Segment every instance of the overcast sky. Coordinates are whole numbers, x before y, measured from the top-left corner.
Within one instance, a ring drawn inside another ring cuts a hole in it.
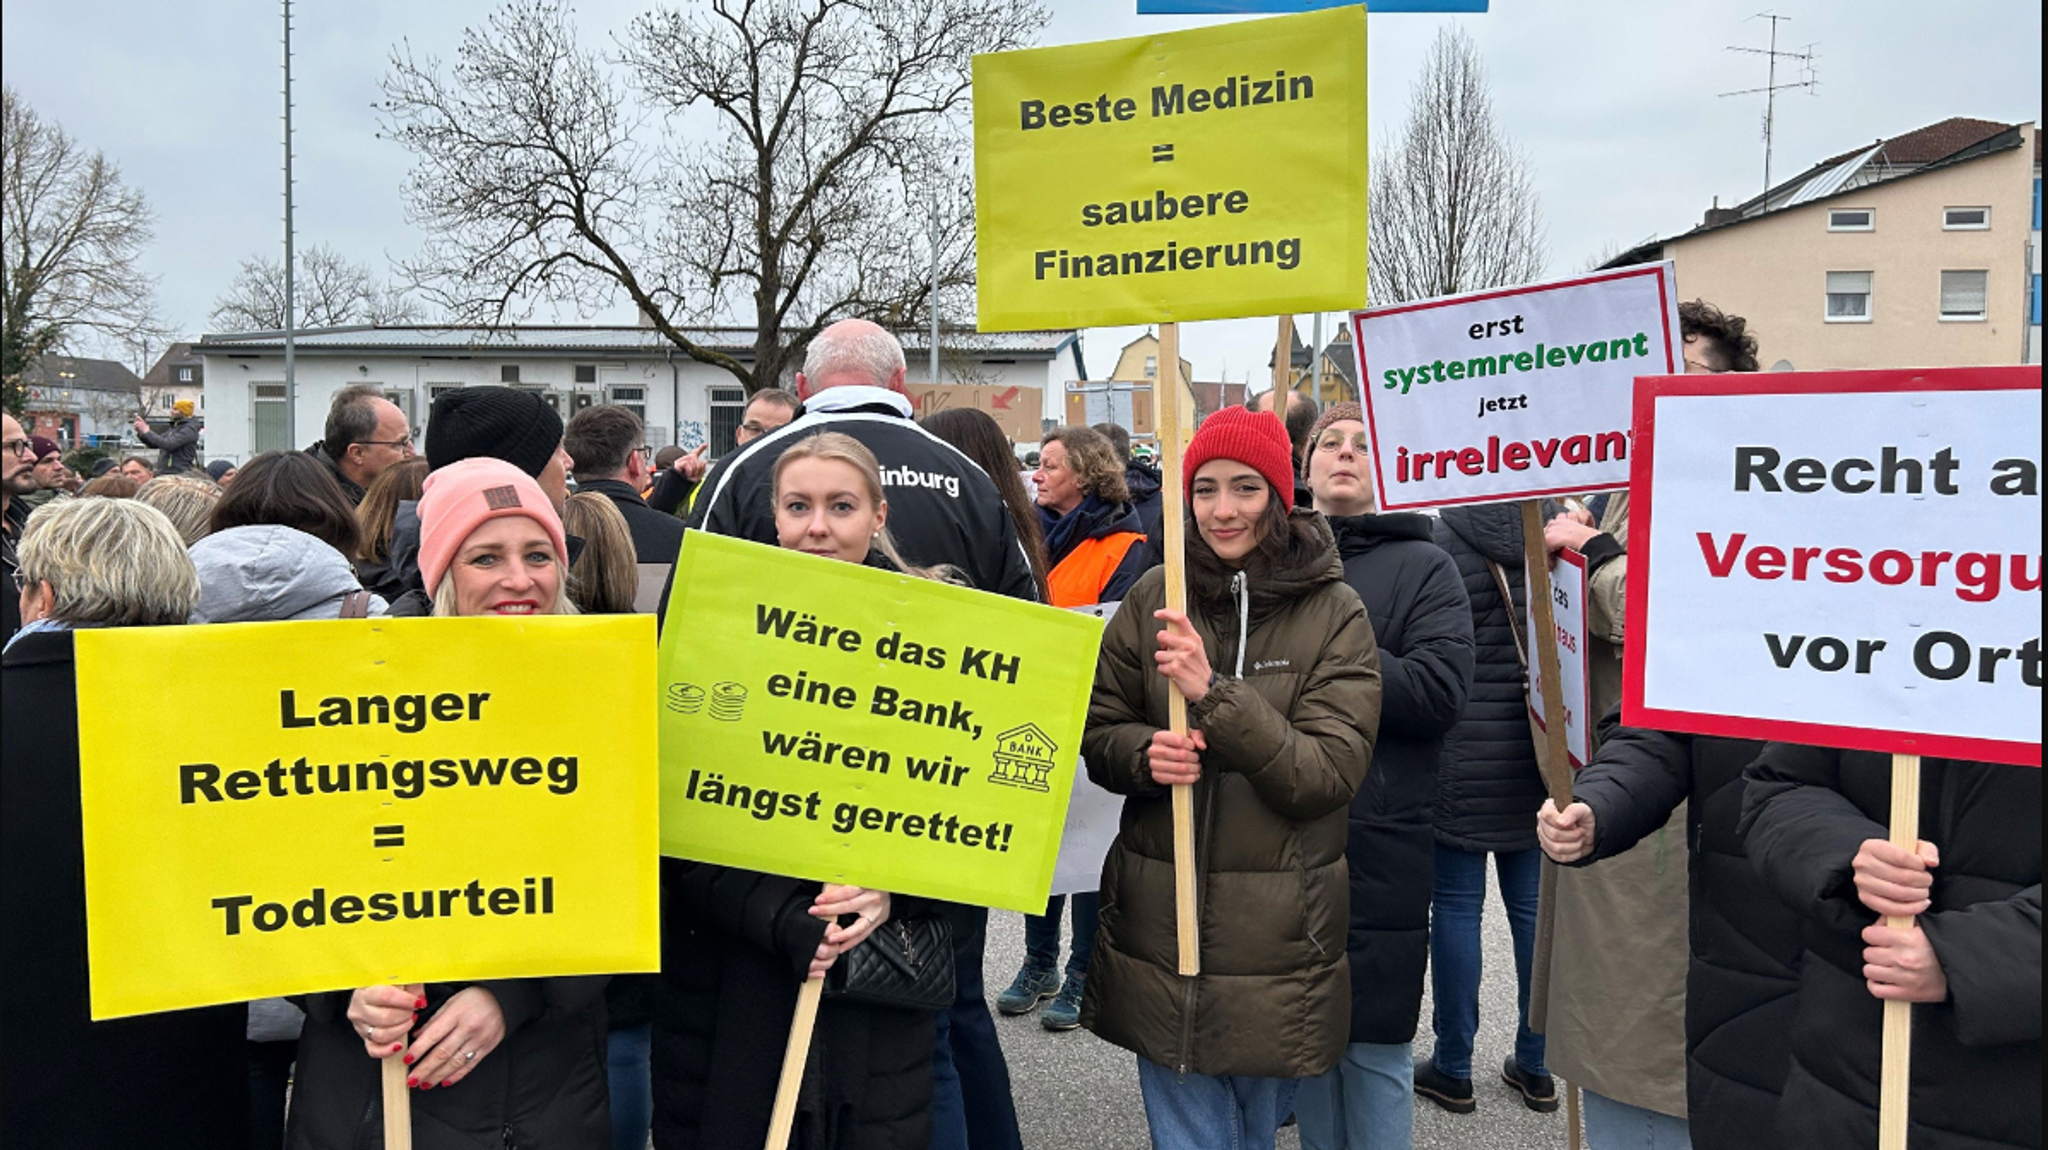
[[[1752,17],[1762,0],[1699,0],[1683,4],[1614,0],[1497,0],[1483,16],[1374,15],[1369,28],[1370,116],[1376,144],[1399,128],[1418,59],[1438,28],[1453,19],[1470,31],[1488,63],[1504,132],[1528,153],[1542,201],[1553,276],[1581,270],[1598,251],[1691,227],[1717,194],[1726,203],[1756,194],[1762,182],[1761,97],[1718,99],[1716,93],[1763,84],[1763,60],[1725,50],[1728,44],[1763,46],[1769,25]],[[281,232],[278,9],[250,0],[0,0],[0,69],[7,85],[89,147],[104,149],[157,210],[157,238],[147,257],[167,316],[193,335],[245,256],[276,253]],[[1835,152],[1958,114],[2008,122],[2040,118],[2042,7],[2030,0],[1836,3],[1785,0],[1771,9],[1788,17],[1780,47],[1817,44],[1820,94],[1780,98],[1776,170],[1781,178]],[[463,28],[491,10],[486,3],[355,0],[294,6],[299,243],[325,243],[380,270],[422,239],[404,220],[397,192],[409,159],[396,145],[377,139],[372,107],[391,47],[406,38],[420,51],[448,56]],[[1245,320],[1185,325],[1182,344],[1200,379],[1265,377],[1273,322]],[[1049,45],[1139,35],[1213,20],[1136,16],[1134,0],[1049,0],[1054,16],[1041,41]],[[632,0],[585,0],[576,9],[592,44],[650,5]],[[1085,340],[1092,372],[1107,373],[1120,346],[1140,329],[1092,329]],[[625,308],[591,321],[629,322]]]

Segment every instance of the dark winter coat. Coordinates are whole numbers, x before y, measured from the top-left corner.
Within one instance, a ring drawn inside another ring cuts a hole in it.
[[[335,481],[352,506],[359,506],[366,495],[366,488],[357,483],[342,471],[334,457],[330,456],[321,444],[316,444],[313,448],[307,449],[306,454],[321,464]]]
[[[412,1092],[411,1108],[415,1150],[603,1150],[611,1145],[606,1068],[606,1022],[601,996],[607,979],[600,976],[426,984],[429,1007],[418,1015],[424,1026],[453,994],[471,985],[490,989],[505,1016],[506,1036],[497,1048],[478,1060],[466,1078],[452,1087]],[[300,1040],[286,1145],[289,1150],[346,1150],[381,1145],[383,1114],[380,1064],[366,1056],[363,1040],[346,1016],[351,992],[306,995],[307,1020]]]
[[[808,912],[821,886],[815,882],[664,858],[663,970],[655,1007],[653,1049],[654,1139],[657,1150],[757,1150],[764,1144],[798,990],[827,925]],[[929,1141],[936,1014],[827,999],[820,1009],[791,1145],[802,1150],[925,1150]],[[899,896],[892,901],[891,916],[928,912],[932,904]]]
[[[671,566],[676,561],[684,532],[683,521],[651,508],[630,484],[614,480],[592,480],[578,482],[577,491],[601,494],[610,499],[626,519],[635,550],[637,564]]]
[[[647,506],[659,513],[680,518],[687,515],[691,498],[699,485],[671,468],[656,473],[646,500]]]
[[[691,512],[690,527],[773,545],[777,541],[773,504],[773,469],[782,451],[797,441],[829,430],[846,434],[866,445],[878,458],[890,514],[890,530],[906,560],[920,566],[949,565],[958,569],[973,587],[1016,598],[1036,600],[1036,585],[1010,515],[988,474],[956,448],[916,424],[908,400],[898,393],[870,387],[835,387],[810,400],[792,423],[758,438],[718,462]]]
[[[144,444],[158,449],[159,461],[155,469],[158,474],[176,474],[193,469],[196,463],[198,444],[203,425],[200,420],[190,417],[174,417],[163,431],[138,431],[137,438]]]
[[[90,1019],[73,631],[52,631],[25,636],[0,658],[0,708],[6,719],[0,726],[0,1077],[4,1077],[0,1128],[9,1147],[241,1147],[249,1142],[247,1092],[243,1068],[246,1009],[238,1005],[94,1022]]]
[[[1125,478],[1130,494],[1130,501],[1142,524],[1140,531],[1149,537],[1157,533],[1163,511],[1163,493],[1161,475],[1158,469],[1149,464],[1136,461],[1126,463]]]
[[[18,543],[32,509],[20,499],[9,497],[4,515],[4,524],[0,524],[0,579],[5,579],[0,584],[0,644],[4,644],[21,626],[18,592],[12,582],[19,569]]]
[[[1476,665],[1463,719],[1445,736],[1438,772],[1434,819],[1436,841],[1458,849],[1477,852],[1509,852],[1536,848],[1535,815],[1547,796],[1531,734],[1526,699],[1527,676],[1517,642],[1526,612],[1520,509],[1510,503],[1444,508],[1434,530],[1436,541],[1454,559],[1472,606]],[[1505,603],[1489,561],[1500,566],[1513,598]]]
[[[1918,919],[1948,979],[1947,1001],[1913,1007],[1909,1143],[1916,1150],[1980,1150],[2042,1146],[2042,1015],[2041,918],[2042,772],[2035,768],[1927,758],[1922,765],[1920,837],[1939,848],[1929,911]],[[1807,1150],[1862,1149],[1876,1144],[1883,1004],[1869,993],[1863,975],[1861,931],[1878,920],[1857,898],[1850,865],[1864,840],[1888,838],[1892,762],[1886,755],[1771,743],[1749,769],[1741,830],[1751,859],[1771,889],[1802,914],[1805,946],[1799,1004],[1790,1032],[1791,1064],[1778,1123],[1783,1144]]]
[[[1301,511],[1291,521],[1287,559],[1272,566],[1256,558],[1240,576],[1227,571],[1189,527],[1189,615],[1217,676],[1204,698],[1188,707],[1188,723],[1208,739],[1194,796],[1201,974],[1191,979],[1178,975],[1171,791],[1152,780],[1146,761],[1152,735],[1169,724],[1168,682],[1156,669],[1157,611],[1164,603],[1163,569],[1141,576],[1104,635],[1083,744],[1089,774],[1099,786],[1126,797],[1118,836],[1103,866],[1098,935],[1083,999],[1082,1026],[1156,1064],[1203,1074],[1301,1078],[1333,1067],[1346,1045],[1351,985],[1343,945],[1351,908],[1344,857],[1347,811],[1367,775],[1380,722],[1380,668],[1370,620],[1356,593],[1343,583],[1343,569],[1321,516]]]
[[[1587,804],[1595,814],[1596,848],[1580,867],[1620,855],[1661,831],[1681,804],[1688,810],[1689,960],[1686,993],[1686,1090],[1692,1145],[1701,1150],[1792,1150],[1772,1134],[1790,1060],[1789,1036],[1798,1001],[1799,961],[1802,950],[1799,915],[1766,886],[1746,856],[1738,829],[1745,786],[1742,772],[1764,746],[1758,742],[1687,736],[1620,726],[1618,708],[1602,721],[1599,749],[1574,784],[1574,798]]]
[[[1367,608],[1378,647],[1383,691],[1380,729],[1370,773],[1351,804],[1346,852],[1350,876],[1351,1043],[1399,1044],[1411,1041],[1417,1029],[1426,963],[1435,848],[1432,811],[1442,738],[1464,711],[1473,671],[1472,615],[1468,598],[1452,559],[1432,541],[1432,520],[1413,513],[1330,518],[1347,584],[1357,592]]]

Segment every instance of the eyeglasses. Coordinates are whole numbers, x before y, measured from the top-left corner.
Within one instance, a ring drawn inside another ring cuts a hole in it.
[[[382,446],[401,451],[412,449],[412,441],[408,438],[384,441],[380,440],[360,440],[355,442],[360,445],[371,446]]]
[[[1316,451],[1333,453],[1338,451],[1347,444],[1347,437],[1340,433],[1325,434],[1316,441],[1315,446]],[[1354,453],[1362,456],[1369,453],[1369,446],[1367,436],[1361,432],[1348,437],[1349,446]]]
[[[20,571],[15,571],[9,575],[15,587],[17,594],[24,591],[29,584],[29,580],[27,576]]]
[[[0,440],[0,451],[8,455],[29,455],[32,451],[32,442],[27,438]]]
[[[757,420],[744,420],[740,425],[740,429],[756,436],[765,434],[769,429],[766,425]]]

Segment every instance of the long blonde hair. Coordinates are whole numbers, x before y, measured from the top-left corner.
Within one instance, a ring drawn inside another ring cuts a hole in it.
[[[608,495],[587,491],[569,495],[565,503],[562,517],[565,531],[582,538],[585,547],[567,572],[570,597],[583,614],[632,613],[638,580],[636,554],[627,519]]]
[[[815,459],[849,464],[860,474],[872,508],[879,510],[887,506],[877,458],[865,444],[843,433],[824,432],[797,441],[786,448],[776,462],[773,474],[775,492],[778,500],[784,471],[799,459]],[[900,552],[891,532],[884,525],[875,536],[871,546],[903,573],[914,577],[962,585],[967,581],[956,569],[949,566],[923,567],[910,564]]]

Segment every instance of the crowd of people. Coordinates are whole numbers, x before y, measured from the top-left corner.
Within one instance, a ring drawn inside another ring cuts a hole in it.
[[[561,416],[535,394],[476,385],[437,398],[418,455],[406,414],[370,385],[341,390],[313,448],[201,466],[189,409],[164,430],[138,429],[160,458],[119,460],[81,477],[51,443],[0,416],[0,556],[15,585],[4,614],[4,1124],[9,1143],[40,1146],[381,1146],[380,1063],[404,1057],[417,1147],[757,1150],[764,1140],[801,982],[828,980],[790,1144],[810,1150],[1022,1150],[1015,1101],[982,977],[987,910],[664,857],[660,974],[373,986],[97,1023],[88,1020],[74,631],[87,628],[407,616],[660,612],[687,527],[1109,617],[1082,745],[1087,776],[1125,803],[1098,890],[1053,900],[1026,921],[1026,955],[993,1010],[1095,1035],[1131,1053],[1153,1145],[1164,1150],[1267,1149],[1290,1120],[1308,1150],[1399,1150],[1412,1144],[1416,1099],[1458,1116],[1501,1105],[1558,1110],[1561,1078],[1582,1091],[1593,1150],[1860,1150],[1876,1143],[1882,1003],[1916,1002],[1912,1147],[1936,1150],[2041,1146],[2040,771],[1930,759],[1919,848],[1887,843],[1888,763],[1875,756],[1626,728],[1616,705],[1625,628],[1629,493],[1558,504],[1539,543],[1586,558],[1596,750],[1563,810],[1548,800],[1527,707],[1526,538],[1512,505],[1401,514],[1380,511],[1360,407],[1271,394],[1206,417],[1184,454],[1186,611],[1166,606],[1161,478],[1114,425],[1052,429],[1027,474],[994,419],[970,408],[913,420],[901,347],[882,327],[846,320],[815,338],[792,387],[753,394],[730,452],[648,450],[639,416],[613,405]],[[1482,1104],[1474,1067],[1488,858],[1512,933],[1519,1018],[1498,1091]],[[917,938],[950,977],[950,1000],[911,1006],[861,995],[846,976],[848,955]],[[1741,319],[1692,302],[1681,307],[1687,372],[1756,371],[1755,342]],[[1172,787],[1193,787],[1201,974],[1178,972]],[[1428,1052],[1417,1051],[1426,978],[1433,1003]],[[1169,726],[1170,694],[1187,700],[1187,734]],[[1539,903],[1554,919],[1554,945],[1538,946]],[[905,470],[945,482],[890,485]]]

